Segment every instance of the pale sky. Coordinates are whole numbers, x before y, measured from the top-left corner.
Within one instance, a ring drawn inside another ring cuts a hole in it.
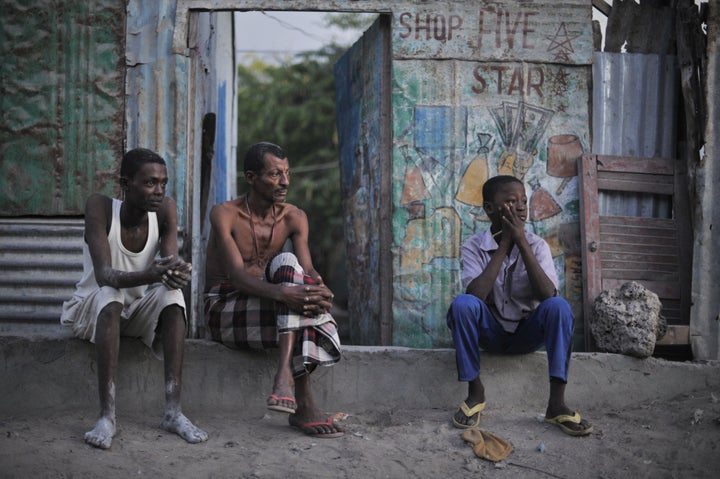
[[[275,57],[284,58],[303,51],[318,49],[334,40],[338,43],[350,46],[362,35],[362,31],[346,31],[335,28],[331,29],[325,28],[324,23],[325,12],[302,12],[269,11],[265,12],[235,12],[236,32],[236,49],[239,62],[246,61],[248,57],[254,55],[266,61],[270,61]]]

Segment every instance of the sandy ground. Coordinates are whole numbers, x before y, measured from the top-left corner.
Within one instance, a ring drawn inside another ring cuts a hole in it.
[[[664,401],[637,404],[623,410],[582,410],[595,427],[593,435],[576,439],[537,419],[543,412],[491,406],[490,400],[479,428],[496,433],[511,442],[515,449],[505,461],[496,464],[478,458],[449,421],[452,410],[394,410],[357,412],[343,411],[348,417],[342,421],[348,432],[338,439],[315,439],[287,426],[286,415],[261,410],[229,413],[205,411],[185,411],[195,423],[209,432],[210,440],[193,446],[158,428],[159,416],[118,413],[119,431],[109,451],[94,449],[84,444],[82,434],[94,424],[94,412],[69,409],[0,419],[0,478],[127,478],[132,477],[187,478],[406,478],[486,477],[501,478],[717,478],[720,467],[720,391],[702,390]]]

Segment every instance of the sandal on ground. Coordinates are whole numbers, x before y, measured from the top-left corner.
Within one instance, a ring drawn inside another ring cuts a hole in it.
[[[486,405],[486,402],[479,403],[474,406],[471,409],[464,400],[460,406],[459,410],[464,414],[466,418],[471,419],[474,417],[476,418],[465,424],[458,422],[454,415],[453,418],[453,424],[456,428],[465,429],[474,428],[479,426],[481,413],[484,409]]]
[[[344,435],[344,431],[336,430],[333,432],[324,432],[316,430],[318,426],[327,426],[335,428],[336,427],[332,418],[329,418],[325,421],[320,421],[300,423],[291,423],[291,426],[300,430],[310,436],[317,438],[336,438]]]
[[[296,400],[292,397],[279,396],[275,394],[271,394],[267,401],[267,409],[278,412],[294,414],[296,409]],[[288,402],[292,404],[292,407],[285,406],[278,404],[282,401]],[[271,400],[275,402],[275,404],[270,403]]]
[[[571,415],[561,414],[551,418],[545,418],[544,421],[550,424],[556,425],[565,433],[572,436],[585,436],[590,434],[593,430],[593,426],[586,421],[584,421],[578,413],[576,411]],[[567,425],[569,423],[580,427],[574,427]]]

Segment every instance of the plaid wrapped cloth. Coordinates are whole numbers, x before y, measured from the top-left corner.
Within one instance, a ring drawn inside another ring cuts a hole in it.
[[[293,353],[293,371],[296,376],[308,373],[318,365],[329,366],[339,361],[341,356],[339,340],[336,323],[330,314],[326,313],[313,317],[307,317],[290,310],[286,305],[262,298],[252,297],[233,289],[232,284],[222,283],[209,289],[204,298],[205,317],[211,339],[232,348],[241,349],[266,349],[278,347],[278,335],[292,331],[298,331]],[[271,282],[285,285],[314,284],[312,278],[304,274],[294,255],[290,253],[281,253],[270,261],[266,269],[266,279]]]

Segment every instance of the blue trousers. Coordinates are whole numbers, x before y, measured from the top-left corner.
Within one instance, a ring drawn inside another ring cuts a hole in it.
[[[514,333],[507,332],[495,318],[486,303],[473,295],[461,294],[453,302],[447,314],[447,324],[451,331],[456,350],[456,362],[459,381],[468,382],[476,379],[480,373],[480,349],[491,353],[512,354],[525,354],[535,351],[544,345],[547,353],[549,370],[549,376],[567,382],[573,335],[574,319],[570,305],[561,297],[554,297],[544,300],[529,317],[521,322]]]

